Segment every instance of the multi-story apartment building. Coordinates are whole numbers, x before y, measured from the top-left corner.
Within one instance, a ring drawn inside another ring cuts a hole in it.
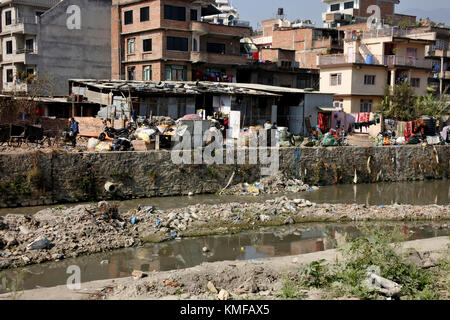
[[[247,62],[248,57],[240,54],[240,38],[250,35],[250,28],[244,27],[215,24],[202,21],[202,17],[210,15],[217,12],[217,8],[210,6],[215,2],[211,0],[113,0],[112,15],[112,78],[116,79],[161,81],[166,80],[192,80],[233,81],[236,77],[236,67]]]
[[[277,19],[266,20],[262,22],[262,30],[255,32],[251,38],[253,43],[260,49],[265,48],[270,48],[288,50],[295,50],[295,58],[299,68],[309,68],[318,69],[316,55],[324,53],[341,53],[343,48],[343,43],[342,41],[344,33],[334,29],[327,29],[304,26],[301,24],[294,24],[287,20],[279,18]]]
[[[429,30],[436,33],[436,44],[430,45],[427,49],[427,58],[432,59],[432,71],[431,75],[429,79],[429,86],[435,90],[438,94],[443,94],[448,87],[450,91],[450,27],[430,27]],[[448,95],[450,92],[447,92]]]
[[[218,13],[202,17],[203,21],[217,24],[234,25],[249,27],[251,22],[239,20],[239,14],[236,7],[230,4],[230,0],[215,0],[214,6],[218,9]]]
[[[73,78],[110,78],[110,18],[111,0],[99,0],[94,2],[87,0],[8,0],[0,2],[1,29],[0,33],[1,53],[2,92],[29,92],[31,87],[28,82],[30,74],[36,74],[38,78],[46,78],[45,91],[38,93],[63,96],[68,94],[68,79]]]
[[[367,21],[367,19],[375,13],[374,11],[368,11],[368,8],[373,5],[377,5],[380,9],[380,17],[382,21],[376,21],[395,25],[401,22],[416,23],[416,17],[405,15],[395,13],[395,5],[401,1],[399,0],[352,0],[354,1],[346,0],[322,0],[327,6],[327,11],[322,14],[322,18],[325,28],[332,28],[341,27],[346,25],[363,23]]]
[[[410,29],[388,28],[379,30],[366,31],[360,33],[347,31],[345,37],[344,54],[338,55],[324,55],[318,57],[318,64],[320,68],[320,89],[325,92],[331,92],[335,94],[335,106],[342,107],[347,113],[368,112],[375,111],[377,106],[383,97],[387,86],[392,89],[398,83],[408,81],[414,89],[417,95],[426,94],[428,79],[432,66],[431,60],[426,59],[426,46],[435,43],[436,34],[423,29]]]

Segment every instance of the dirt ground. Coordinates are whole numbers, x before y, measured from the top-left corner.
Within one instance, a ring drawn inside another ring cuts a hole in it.
[[[285,274],[296,272],[300,266],[322,259],[330,262],[340,258],[340,254],[336,249],[295,256],[280,257],[249,261],[227,261],[211,263],[205,263],[193,268],[163,272],[154,272],[143,278],[139,279],[131,277],[83,283],[80,290],[70,290],[64,285],[51,288],[44,288],[25,291],[19,298],[26,300],[42,299],[83,300],[94,300],[98,299],[117,300],[218,300],[220,290],[226,290],[229,294],[229,300],[267,300],[280,299],[279,295]],[[450,239],[445,237],[411,241],[403,243],[402,250],[414,249],[422,257],[426,257],[427,261],[417,261],[417,263],[434,263],[444,254],[449,254]],[[323,291],[315,289],[305,292],[303,299],[315,300],[323,298]],[[10,299],[10,294],[2,294],[0,299]],[[217,291],[213,290],[211,284],[207,287],[210,281]],[[352,299],[352,297],[342,297],[339,299]]]

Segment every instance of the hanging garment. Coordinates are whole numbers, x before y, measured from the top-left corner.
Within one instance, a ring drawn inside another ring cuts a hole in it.
[[[328,116],[322,113],[319,113],[318,115],[319,129],[323,132],[327,130],[328,124]]]

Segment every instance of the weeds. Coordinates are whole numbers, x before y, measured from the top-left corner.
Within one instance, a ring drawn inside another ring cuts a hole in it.
[[[279,297],[283,299],[293,299],[300,298],[302,295],[299,289],[300,289],[298,281],[295,280],[290,278],[289,276],[285,275],[283,278],[282,287],[280,291],[277,295]]]
[[[7,274],[0,274],[0,289],[6,289],[9,293],[11,300],[15,300],[19,298],[24,294],[24,290],[19,288],[21,288],[23,284],[23,271],[17,271],[19,272],[15,272],[15,278],[11,279],[10,279],[5,275]]]
[[[337,262],[333,264],[326,264],[324,260],[313,262],[299,270],[300,279],[299,283],[302,287],[326,289],[337,297],[350,296],[366,299],[378,299],[382,298],[379,292],[370,288],[365,285],[368,269],[374,267],[379,268],[380,276],[395,282],[402,286],[400,296],[407,299],[438,299],[437,275],[428,270],[423,269],[407,261],[405,257],[398,253],[401,241],[406,240],[406,236],[398,230],[391,231],[370,231],[362,229],[364,235],[348,243],[340,249],[343,258],[342,262]],[[448,268],[448,265],[443,264],[442,268]]]

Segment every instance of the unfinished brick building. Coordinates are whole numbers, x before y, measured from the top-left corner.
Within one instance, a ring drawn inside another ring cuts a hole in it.
[[[155,81],[181,81],[198,80],[221,81],[234,81],[236,76],[236,67],[247,62],[247,56],[241,56],[240,49],[240,38],[250,35],[250,27],[231,26],[202,22],[201,17],[217,13],[217,9],[211,5],[215,1],[209,0],[114,0],[112,8],[112,78],[117,79]]]

